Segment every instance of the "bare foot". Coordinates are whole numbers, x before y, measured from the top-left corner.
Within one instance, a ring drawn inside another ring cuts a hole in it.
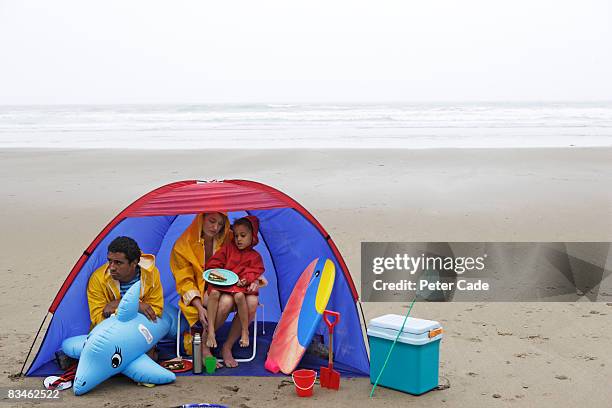
[[[249,346],[249,332],[247,329],[246,331],[242,331],[241,336],[239,343],[240,347],[242,347],[244,348]]]
[[[207,336],[206,343],[207,347],[212,348],[218,347],[217,346],[217,344],[215,334],[214,332],[209,332]]]
[[[214,357],[210,351],[211,350],[203,350],[202,353],[202,362],[204,363],[207,357],[213,356]],[[217,370],[218,369],[223,367],[223,364],[219,361],[217,361],[216,366]]]
[[[234,368],[238,366],[238,363],[234,358],[232,354],[231,349],[224,346],[221,353],[225,366],[229,368]]]

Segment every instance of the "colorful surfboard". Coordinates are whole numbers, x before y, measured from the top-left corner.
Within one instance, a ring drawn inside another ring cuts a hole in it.
[[[280,370],[286,374],[291,374],[297,366],[310,343],[319,325],[324,311],[330,298],[335,278],[335,266],[331,260],[317,258],[310,263],[300,276],[288,300],[274,334],[265,365],[266,369],[277,374]]]

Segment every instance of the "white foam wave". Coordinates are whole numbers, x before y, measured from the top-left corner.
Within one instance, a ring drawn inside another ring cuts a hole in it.
[[[279,147],[404,147],[411,148],[434,147],[510,147],[551,146],[612,146],[612,103],[592,103],[588,104],[454,104],[320,105],[271,104],[263,105],[145,105],[93,106],[0,106],[0,147],[50,147],[83,148],[105,147],[169,149],[176,148],[220,147],[274,148]]]

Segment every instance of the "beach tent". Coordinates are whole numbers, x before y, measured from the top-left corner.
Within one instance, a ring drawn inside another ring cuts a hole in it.
[[[231,220],[247,215],[256,215],[260,220],[259,243],[256,248],[264,259],[265,273],[270,285],[260,290],[260,301],[264,306],[266,336],[259,336],[264,343],[258,351],[258,357],[254,362],[241,364],[238,370],[221,370],[233,375],[266,375],[263,363],[271,335],[295,284],[301,273],[314,258],[323,257],[331,259],[336,265],[336,279],[327,309],[341,312],[341,321],[334,331],[334,355],[336,367],[348,375],[360,376],[369,374],[369,363],[363,336],[357,291],[344,261],[330,236],[311,214],[291,197],[267,185],[246,180],[206,181],[188,180],[165,185],[141,197],[116,216],[100,233],[81,255],[58,292],[49,309],[52,318],[42,342],[26,374],[31,377],[56,374],[59,370],[54,360],[62,341],[68,337],[87,333],[90,325],[86,295],[86,286],[93,271],[106,262],[107,245],[117,236],[129,236],[135,239],[144,253],[156,254],[156,264],[160,271],[166,304],[176,305],[178,301],[174,279],[169,266],[170,252],[176,240],[199,212],[227,211]],[[327,344],[327,330],[323,322],[315,334]],[[311,360],[310,365],[318,367],[319,361]]]

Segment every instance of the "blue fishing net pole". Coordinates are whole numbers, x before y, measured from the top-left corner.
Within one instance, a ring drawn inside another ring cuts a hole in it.
[[[374,394],[375,389],[386,367],[391,354],[402,332],[406,322],[410,314],[417,297],[416,293],[415,296],[411,303],[405,316],[404,320],[400,329],[398,333],[387,354],[386,358],[373,386],[370,394],[370,398],[372,398]]]

